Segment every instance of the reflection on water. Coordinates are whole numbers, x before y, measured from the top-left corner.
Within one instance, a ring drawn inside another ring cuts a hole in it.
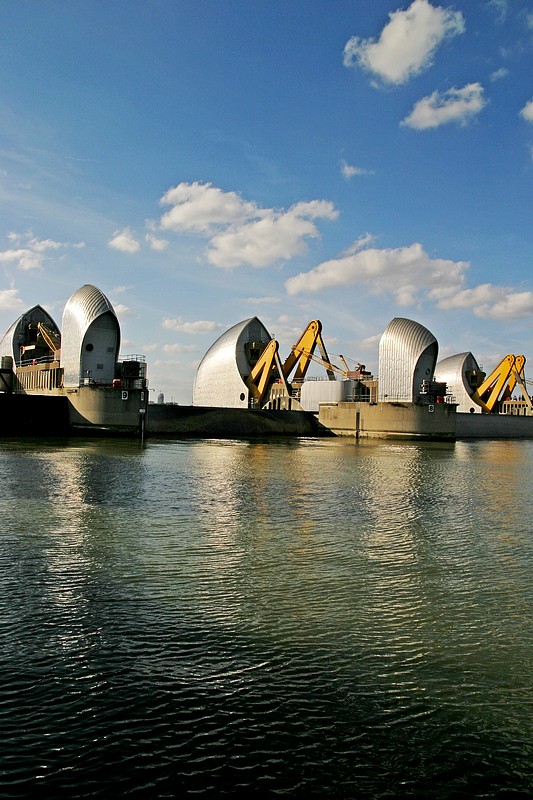
[[[74,443],[0,442],[0,511],[4,522],[0,535],[0,663],[1,797],[30,795],[37,783],[52,796],[89,797],[110,792],[155,797],[233,795],[241,788],[294,797],[322,794],[334,797],[528,797],[532,786],[531,643],[533,546],[529,527],[532,511],[533,444],[526,442],[431,444],[313,440],[250,443],[210,440],[177,442],[78,441]]]

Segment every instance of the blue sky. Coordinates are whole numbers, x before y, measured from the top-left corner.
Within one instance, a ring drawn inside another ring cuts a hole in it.
[[[84,283],[96,283],[112,301],[121,321],[123,354],[141,353],[147,356],[151,389],[181,403],[190,403],[195,368],[210,345],[227,327],[255,314],[279,340],[282,358],[310,319],[320,318],[329,355],[340,353],[376,371],[379,336],[393,316],[409,317],[427,326],[439,340],[440,358],[469,349],[488,372],[508,352],[533,358],[533,6],[525,0],[461,0],[457,2],[378,0],[115,0],[3,0],[0,4],[0,327],[2,334],[24,310],[40,302],[59,324],[66,299]]]

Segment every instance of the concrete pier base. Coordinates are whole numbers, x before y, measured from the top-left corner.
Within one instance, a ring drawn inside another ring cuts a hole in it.
[[[338,436],[352,436],[358,438],[388,438],[410,440],[424,439],[433,440],[454,440],[456,436],[456,406],[448,404],[377,403],[321,403],[319,409],[319,424]]]

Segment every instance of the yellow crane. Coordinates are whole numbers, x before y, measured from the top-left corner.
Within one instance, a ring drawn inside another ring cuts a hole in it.
[[[312,320],[307,326],[296,344],[292,346],[291,351],[284,363],[282,368],[284,377],[288,381],[290,375],[295,366],[297,367],[292,380],[295,382],[303,381],[312,360],[317,361],[326,367],[329,380],[335,380],[335,376],[321,335],[322,327],[320,320]],[[315,356],[314,353],[317,345],[321,355],[321,359]]]
[[[291,348],[289,355],[282,364],[279,358],[279,346],[277,340],[273,339],[267,344],[245,380],[256,405],[261,406],[267,398],[270,388],[275,381],[282,383],[286,394],[291,396],[293,386],[298,387],[303,381],[312,361],[322,364],[326,369],[329,380],[335,380],[335,371],[345,374],[340,369],[331,364],[322,336],[322,323],[318,320],[312,320],[308,324],[296,343]],[[315,355],[315,351],[318,346],[320,357]]]
[[[497,404],[509,398],[518,382],[526,401],[531,406],[531,399],[527,391],[525,384],[524,368],[526,360],[523,355],[507,354],[497,366],[483,381],[473,394],[472,399],[481,406],[485,413],[491,413],[497,408]]]
[[[59,334],[47,326],[42,322],[38,322],[37,326],[39,333],[46,344],[53,353],[60,349],[61,345],[61,338]]]

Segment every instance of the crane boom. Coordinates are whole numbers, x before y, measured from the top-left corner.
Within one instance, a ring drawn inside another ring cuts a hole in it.
[[[335,376],[332,370],[327,351],[321,335],[322,327],[320,320],[312,320],[307,326],[296,344],[292,346],[291,351],[284,363],[282,368],[285,379],[288,380],[292,371],[296,368],[292,381],[297,382],[303,381],[310,364],[313,360],[325,366],[329,380],[335,380]],[[317,345],[321,355],[321,359],[314,355]]]
[[[526,358],[522,355],[516,356],[512,354],[508,354],[486,378],[472,395],[472,399],[487,413],[491,413],[495,409],[497,402],[510,396],[516,384],[519,377],[523,381],[523,372]]]
[[[278,352],[279,346],[277,340],[273,339],[266,345],[246,380],[246,384],[256,404],[262,405],[272,382],[276,367],[280,375],[282,374]]]

